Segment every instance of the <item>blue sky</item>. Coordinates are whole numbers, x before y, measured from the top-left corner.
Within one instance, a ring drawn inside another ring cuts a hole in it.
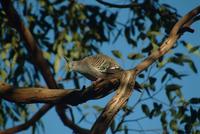
[[[71,132],[71,130],[63,125],[56,113],[54,108],[53,108],[41,119],[44,121],[45,127],[45,134],[50,134],[61,133],[59,134],[67,133]],[[195,97],[199,97],[200,90],[198,89],[200,81],[199,73],[197,74],[192,73],[188,68],[181,70],[182,71],[190,74],[191,75],[183,79],[180,83],[182,86],[184,83],[183,92],[184,96],[187,98],[191,97],[191,96]],[[179,14],[182,15],[186,14],[189,11],[195,7],[200,4],[200,1],[198,0],[162,0],[162,3],[166,3],[176,8],[177,9]],[[189,42],[193,45],[199,45],[200,39],[200,22],[198,22],[191,26],[195,31],[193,34],[189,33],[187,33],[180,38],[183,39]],[[106,46],[102,48],[101,51],[108,55],[112,56],[113,57],[110,52],[110,50],[114,50],[119,48],[120,45],[124,43],[124,39],[119,39],[114,45],[109,42],[109,45],[103,45]],[[93,101],[90,101],[84,104],[81,105],[85,107],[96,104],[96,105],[105,106],[105,105],[113,95],[113,94],[110,95],[102,99]],[[149,124],[149,120],[145,120],[140,123],[144,126],[144,129],[153,128],[161,128],[160,126],[158,127],[158,125],[157,120],[153,121],[152,119],[150,123]],[[132,67],[136,65],[136,63],[132,63],[132,61],[127,61],[121,60],[117,60],[123,67],[127,69]],[[138,97],[140,93],[134,92],[132,96],[129,101],[129,103],[133,103]],[[130,118],[134,120],[134,117],[140,117],[144,115],[139,112],[138,113],[136,109],[140,107],[136,107],[135,112],[132,117],[131,115]],[[196,56],[192,56],[192,57],[196,62],[195,61],[197,67],[199,67],[200,65],[200,57]],[[121,50],[124,56],[127,51],[131,51],[132,50],[127,47]],[[91,124],[87,123],[83,123],[82,126],[86,128],[91,126]],[[30,133],[30,129],[26,131],[20,132],[20,134]],[[140,128],[135,124],[130,123],[129,125],[135,126],[133,127],[135,128]],[[165,100],[162,93],[158,98]],[[90,121],[94,121],[95,117],[91,115]],[[96,112],[94,111],[86,111],[91,114]],[[91,1],[87,0],[83,0],[83,1],[88,3]],[[80,115],[76,114],[75,116],[79,117]],[[33,111],[37,111],[36,107]],[[75,113],[79,113],[75,109]],[[116,119],[120,117],[118,116],[117,115]],[[180,48],[181,49],[180,51],[185,48]],[[86,83],[90,83],[87,80]],[[129,45],[124,45],[127,46]],[[85,81],[84,79],[83,82]]]

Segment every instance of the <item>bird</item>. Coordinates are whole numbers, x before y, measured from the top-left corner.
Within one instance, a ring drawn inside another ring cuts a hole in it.
[[[102,54],[95,54],[97,55],[88,56],[80,60],[76,61],[69,61],[67,65],[68,70],[69,70],[80,73],[88,79],[92,81],[97,81],[102,79],[111,74],[117,73],[125,70],[112,58],[106,55]],[[136,82],[135,85],[135,89],[139,91],[140,91],[141,87],[139,84],[139,83]],[[68,61],[68,60],[65,56],[66,61]]]

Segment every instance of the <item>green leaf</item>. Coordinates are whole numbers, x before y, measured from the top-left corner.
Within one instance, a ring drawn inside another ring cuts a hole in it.
[[[166,130],[167,128],[167,123],[166,116],[166,112],[164,110],[161,114],[160,120],[162,124],[163,129]]]
[[[175,56],[169,58],[168,61],[169,62],[171,62],[175,64],[183,66],[185,61],[186,63],[188,61],[188,57],[182,53],[176,53],[174,54]]]
[[[187,123],[185,126],[185,131],[189,134],[190,133],[192,128],[192,124],[191,123]]]
[[[165,71],[172,76],[176,78],[181,79],[180,75],[173,69],[171,68],[166,68]]]
[[[140,37],[141,40],[145,40],[147,38],[147,34],[146,34],[142,32],[141,32],[138,37],[138,40]]]
[[[153,47],[153,51],[159,50],[157,49],[159,48],[158,44],[152,41],[151,44],[152,42]]]
[[[5,80],[7,76],[7,72],[4,70],[0,70],[0,75],[3,80]]]
[[[153,85],[155,84],[153,83],[155,83],[157,79],[154,77],[149,77],[150,84]]]
[[[141,106],[142,110],[145,114],[145,115],[149,117],[150,115],[150,111],[147,105],[146,104],[142,104]]]
[[[189,51],[191,53],[195,53],[200,47],[200,46],[196,46],[192,47]]]
[[[192,104],[200,104],[200,98],[192,98],[188,101]]]
[[[166,80],[168,73],[165,73],[162,78],[161,81],[162,83]]]
[[[135,53],[133,54],[134,53],[128,55],[128,59],[134,60],[144,58],[145,56],[139,53]]]
[[[177,111],[176,118],[179,119],[180,119],[184,117],[184,114],[187,109],[183,106],[179,106],[178,109],[178,113]]]
[[[9,69],[11,65],[9,60],[5,60],[5,64]]]
[[[97,112],[101,112],[104,108],[100,107],[102,106],[95,105],[93,106],[92,106]]]
[[[189,50],[193,47],[192,45],[184,41],[181,41],[181,42],[183,45],[184,46]]]
[[[65,39],[67,42],[71,42],[72,40],[71,36],[68,36],[66,33],[65,35]]]
[[[186,114],[185,114],[183,119],[182,119],[180,123],[182,124],[185,123],[190,122],[190,116],[189,116]]]
[[[144,73],[143,75],[142,73],[137,76],[140,78],[144,78]]]
[[[148,31],[147,34],[149,36],[153,36],[151,35],[157,36],[161,34],[160,32],[156,31]]]
[[[166,90],[170,91],[174,91],[181,88],[181,86],[177,84],[170,84],[166,86]]]
[[[171,108],[170,110],[171,116],[175,117],[177,113],[176,110],[177,109]]]
[[[190,109],[191,117],[190,121],[192,124],[195,123],[196,120],[198,116],[196,115],[199,113],[190,106]]]
[[[137,47],[137,44],[135,40],[131,38],[131,28],[130,27],[126,27],[124,32],[125,34],[126,39],[128,43],[135,47],[136,45]]]
[[[148,53],[152,51],[153,47],[151,43],[147,46],[147,47],[142,49],[142,53]]]
[[[195,73],[199,72],[198,71],[193,61],[191,59],[189,63],[188,61],[188,64],[191,70]]]
[[[183,42],[183,46],[188,49],[189,53],[192,53],[197,55],[200,56],[200,51],[197,50],[200,48],[199,44],[198,46],[195,46],[191,44],[184,41],[181,41],[182,44]]]
[[[193,61],[187,56],[181,53],[176,53],[175,56],[177,57],[173,57],[169,58],[169,62],[172,62],[179,65],[183,66],[184,64],[182,63],[188,63],[188,64],[193,72],[197,73],[197,70],[195,65]]]
[[[43,54],[44,58],[50,60],[51,56],[52,55],[48,52],[44,51]]]
[[[64,50],[62,46],[62,43],[59,43],[58,45],[57,52],[58,56],[62,57],[64,54]]]
[[[56,74],[59,70],[60,66],[60,59],[57,55],[55,58],[54,69],[54,70]]]
[[[170,57],[168,60],[168,62],[171,62],[178,65],[183,66],[184,64],[183,63],[183,59],[182,59],[175,57]]]
[[[177,123],[177,121],[173,119],[173,120],[170,121],[170,128],[175,131],[178,130]]]
[[[168,98],[168,99],[170,102],[171,104],[175,98],[175,95],[173,98],[172,93],[173,92],[175,92],[177,96],[179,96],[182,100],[183,98],[182,94],[180,90],[181,86],[177,84],[169,84],[171,85],[166,85],[166,94]]]
[[[166,90],[171,92],[172,91],[176,91],[176,90],[181,88],[183,86],[181,86],[177,84],[170,84],[166,86]]]
[[[155,112],[154,111],[154,116],[156,116],[160,115],[162,107],[162,104],[159,104],[155,102],[153,104]]]
[[[112,50],[112,54],[116,57],[121,59],[122,57],[122,55],[120,51],[118,50]]]

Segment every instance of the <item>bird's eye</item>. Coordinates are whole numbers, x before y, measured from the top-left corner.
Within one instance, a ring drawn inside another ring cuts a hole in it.
[[[102,66],[101,65],[100,70],[104,71],[102,70],[106,70],[106,66]]]

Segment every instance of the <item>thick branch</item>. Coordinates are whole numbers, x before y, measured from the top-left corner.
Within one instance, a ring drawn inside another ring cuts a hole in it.
[[[108,128],[113,120],[115,116],[121,108],[123,108],[126,103],[127,102],[129,97],[130,97],[133,90],[132,90],[134,86],[135,82],[135,75],[133,72],[129,71],[124,71],[124,72],[121,77],[120,81],[120,85],[117,90],[114,97],[112,98],[106,106],[103,111],[94,124],[91,130],[91,133],[93,134],[97,134],[102,133],[100,134],[105,134]]]
[[[27,104],[32,103],[57,103],[62,104],[77,105],[85,102],[89,100],[102,98],[111,92],[118,87],[119,83],[119,81],[115,78],[111,79],[107,79],[96,84],[97,85],[92,85],[82,90],[72,89],[63,90],[59,89],[38,88],[32,88],[34,87],[28,88],[29,87],[23,88],[16,88],[12,86],[5,83],[0,83],[0,95],[2,98],[12,102],[19,103],[23,103]],[[120,77],[120,75],[117,76]]]
[[[114,117],[118,112],[125,104],[132,92],[132,88],[130,88],[134,86],[134,83],[132,83],[133,79],[134,81],[136,76],[137,75],[147,68],[158,59],[169,51],[177,40],[183,33],[179,32],[182,28],[187,27],[195,21],[192,19],[200,13],[200,6],[198,6],[198,7],[194,9],[187,14],[180,20],[176,23],[171,32],[168,38],[166,39],[158,50],[154,52],[141,63],[138,65],[133,69],[129,71],[125,71],[120,81],[120,85],[114,97],[109,102],[106,106],[101,114],[94,124],[91,130],[92,134],[100,133],[104,134],[110,125]],[[132,86],[127,86],[130,85]]]
[[[22,21],[16,11],[12,5],[11,1],[9,0],[1,0],[1,3],[3,8],[7,15],[9,23],[10,21],[11,26],[15,28],[20,34],[22,38],[23,38],[25,42],[24,44],[28,51],[32,61],[34,62],[34,66],[38,67],[47,84],[49,88],[57,88],[56,83],[50,70],[48,64],[44,58],[43,57],[42,51],[38,48],[37,41],[36,41],[31,33],[28,28],[25,27]]]
[[[154,52],[142,62],[139,64],[133,69],[131,70],[135,71],[135,69],[137,74],[141,72],[147,68],[158,59],[168,52],[173,46],[174,44],[177,40],[183,33],[178,31],[181,31],[184,27],[188,27],[196,20],[195,17],[196,16],[200,13],[200,6],[197,7],[188,13],[175,24],[171,31],[169,36],[162,44],[159,48],[159,49]]]
[[[57,88],[56,82],[55,81],[52,75],[48,65],[44,58],[43,57],[42,53],[38,47],[37,48],[37,43],[36,41],[29,30],[24,25],[16,11],[12,5],[12,2],[9,0],[0,0],[2,7],[6,13],[8,18],[9,23],[18,31],[23,39],[24,39],[25,43],[24,43],[34,64],[34,66],[38,67],[46,82],[49,88]],[[49,109],[53,107],[53,105],[46,104],[48,105],[43,106],[30,120],[23,124],[12,128],[7,130],[9,131],[7,132],[15,133],[22,130],[26,129],[32,125],[42,117]]]
[[[8,97],[9,99],[13,99],[18,102],[21,101],[25,102],[30,101],[37,101],[40,99],[43,99],[43,102],[47,102],[46,101],[55,103],[62,103],[64,102],[66,104],[77,105],[92,99],[98,99],[103,97],[110,93],[114,89],[118,87],[119,83],[118,79],[116,77],[120,78],[120,74],[116,74],[116,76],[111,76],[115,78],[107,77],[109,78],[95,85],[92,85],[85,89],[80,91],[75,90],[71,90],[67,91],[68,90],[55,89],[49,90],[49,89],[33,88],[26,88],[16,89],[13,87],[4,83],[0,84],[0,94],[5,95],[1,97],[6,97],[4,96]],[[34,124],[40,118],[45,114],[46,110],[48,110],[54,105],[50,104],[49,105],[45,105],[27,122],[23,124],[6,130],[2,132],[0,132],[0,134],[9,134],[18,132],[28,128],[30,126]],[[81,131],[85,133],[88,131],[84,129],[79,127],[69,120],[66,116],[64,111],[62,111],[63,109],[56,110],[65,125],[70,125],[69,127],[73,129],[73,131]],[[39,97],[37,92],[43,92],[39,94]],[[29,96],[27,99],[26,96]],[[19,97],[23,95],[23,97]],[[43,97],[45,98],[40,98]]]
[[[4,100],[10,101],[16,103],[22,103],[26,104],[35,103],[56,103],[62,98],[65,96],[70,95],[71,92],[76,90],[66,90],[54,89],[36,88],[15,88],[11,86],[9,87],[13,90],[9,92],[2,92],[2,88],[0,85],[0,94],[1,98],[6,99]]]
[[[16,89],[13,87],[4,83],[0,83],[0,94],[10,94],[5,96],[10,97],[9,99],[15,99],[16,102],[23,101],[19,98],[21,97],[16,98],[18,99],[12,98],[13,94],[18,93],[18,95],[23,94],[23,96],[30,96],[26,98],[27,100],[32,101],[37,101],[42,98],[38,97],[37,90],[43,92],[44,93],[38,95],[43,96],[43,94],[48,101],[49,102],[64,103],[66,104],[77,105],[85,102],[92,99],[98,99],[103,97],[110,93],[116,88],[118,87],[119,83],[118,78],[119,78],[121,74],[115,74],[115,75],[108,77],[109,78],[95,85],[92,85],[85,89],[80,91],[74,90],[67,91],[65,90],[54,89],[50,90],[48,89],[34,88],[36,89],[26,88]],[[54,105],[50,104],[49,105],[45,105],[27,122],[23,124],[6,130],[0,133],[1,134],[15,133],[26,129],[30,126],[32,125],[45,114],[46,110],[48,110]],[[70,125],[69,127],[73,129],[73,131],[81,131],[88,132],[84,129],[78,129],[79,127],[74,124],[73,126],[73,122],[70,122],[66,116],[64,111],[62,111],[63,109],[56,110],[65,125]],[[46,90],[48,95],[50,95],[49,97],[45,96],[45,92]],[[52,90],[54,91],[57,93],[52,93]],[[23,100],[24,102],[26,101],[27,102],[24,98]],[[44,101],[42,102],[47,101],[47,100],[42,100]],[[65,94],[64,96],[61,94]],[[33,97],[29,97],[31,96],[35,96]],[[20,94],[20,89],[21,91],[21,93]],[[27,90],[31,89],[30,90],[30,91]],[[25,92],[23,91],[26,90]],[[32,91],[35,90],[36,90],[36,91]]]

